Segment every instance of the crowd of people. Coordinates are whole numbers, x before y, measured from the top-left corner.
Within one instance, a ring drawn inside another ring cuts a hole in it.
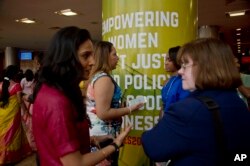
[[[10,65],[5,69],[3,76],[3,80],[0,84],[0,142],[0,165],[9,164],[13,164],[18,162],[32,153],[32,150],[30,146],[26,135],[23,126],[22,128],[22,123],[21,108],[23,111],[27,111],[26,106],[22,99],[22,88],[20,84],[17,80],[18,73],[19,71],[19,67],[15,65]]]
[[[112,71],[116,69],[119,58],[113,44],[107,41],[100,41],[93,43],[89,31],[74,26],[70,26],[61,29],[54,35],[46,54],[39,58],[37,73],[33,74],[32,70],[26,70],[22,79],[17,77],[19,69],[16,65],[10,65],[4,70],[2,80],[0,84],[0,165],[14,165],[32,153],[38,153],[37,164],[43,166],[66,166],[70,165],[99,166],[118,166],[119,149],[123,144],[125,138],[131,130],[131,125],[121,129],[122,117],[140,109],[145,103],[128,106],[121,104],[122,90],[112,76]],[[146,155],[158,165],[171,165],[175,166],[190,165],[195,166],[206,165],[210,166],[230,164],[226,161],[233,161],[232,156],[239,153],[248,153],[250,149],[250,134],[246,131],[250,130],[250,113],[246,104],[239,96],[237,91],[243,86],[239,71],[235,62],[234,56],[229,46],[219,39],[205,38],[195,40],[180,46],[170,48],[165,59],[165,70],[172,73],[170,78],[164,85],[162,89],[162,111],[158,124],[150,130],[144,132],[141,137],[142,146]],[[211,110],[200,100],[201,96],[207,98],[218,106],[215,110]],[[221,124],[219,136],[215,124]],[[213,119],[213,111],[220,112],[216,115],[217,121]]]
[[[42,53],[34,56],[35,61],[34,65],[35,71],[28,68],[23,72],[18,65],[10,65],[1,73],[0,94],[0,111],[1,109],[0,116],[0,141],[1,139],[0,148],[0,165],[11,165],[15,164],[19,162],[23,159],[32,154],[36,153],[36,146],[33,135],[32,128],[32,106],[31,101],[27,98],[33,94],[33,90],[36,82],[37,81],[35,77],[37,73],[39,67],[39,63],[41,63]]]

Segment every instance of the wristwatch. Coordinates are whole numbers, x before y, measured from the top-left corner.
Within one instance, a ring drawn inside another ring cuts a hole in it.
[[[115,146],[115,151],[119,151],[119,146],[114,142],[109,145],[112,145],[114,148]]]

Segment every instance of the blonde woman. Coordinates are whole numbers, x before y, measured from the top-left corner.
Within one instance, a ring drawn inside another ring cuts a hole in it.
[[[121,89],[112,77],[111,73],[116,67],[119,60],[116,50],[112,43],[105,41],[99,41],[95,46],[94,56],[95,60],[95,65],[93,66],[89,82],[86,93],[87,93],[87,102],[86,100],[87,108],[87,112],[89,116],[91,123],[90,135],[99,135],[97,136],[106,135],[112,135],[116,138],[116,134],[120,132],[122,121],[122,116],[127,115],[138,109],[143,106],[143,102],[129,107],[121,107],[121,95],[122,97]],[[118,158],[119,152],[115,152],[109,159],[109,163],[113,166],[118,165]],[[93,151],[97,150],[94,146]]]

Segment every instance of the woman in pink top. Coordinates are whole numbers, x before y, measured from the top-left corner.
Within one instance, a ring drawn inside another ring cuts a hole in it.
[[[94,137],[90,138],[89,133],[89,129],[90,125],[83,100],[84,101],[79,85],[80,81],[88,79],[90,71],[94,63],[93,54],[93,45],[88,31],[84,29],[80,29],[76,27],[64,27],[55,34],[47,53],[43,59],[34,93],[33,121],[33,132],[35,139],[40,160],[40,164],[43,166],[61,166],[74,165],[91,166],[96,164],[103,160],[112,153],[118,150],[128,132],[130,131],[131,127],[126,128],[113,142],[113,143],[99,151],[90,153],[90,143],[96,143]]]

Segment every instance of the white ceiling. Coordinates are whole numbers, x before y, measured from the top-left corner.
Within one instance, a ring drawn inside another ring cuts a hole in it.
[[[9,46],[23,49],[40,50],[45,50],[53,34],[56,32],[55,27],[62,27],[72,25],[88,29],[90,32],[94,40],[101,40],[101,27],[102,17],[101,19],[102,0],[0,0],[0,51],[3,51],[5,47]],[[232,10],[250,9],[250,0],[198,0],[198,22],[199,26],[204,25],[214,25],[218,26],[221,36],[231,45],[233,49],[236,49],[235,29],[239,27],[243,28],[244,34],[242,38],[243,45],[241,49],[250,48],[250,14],[240,17],[230,18],[226,17],[225,12]],[[55,15],[54,12],[62,9],[66,9],[70,8],[73,10],[81,13],[81,15],[74,17],[68,17]],[[22,24],[15,22],[16,19],[24,17],[33,18],[37,20],[38,24],[30,25]]]

